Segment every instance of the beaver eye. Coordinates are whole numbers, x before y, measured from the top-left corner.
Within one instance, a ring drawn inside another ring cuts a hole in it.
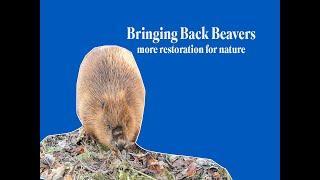
[[[112,129],[112,126],[111,125],[107,125],[107,127],[108,129]]]
[[[105,106],[105,102],[101,102],[101,108],[103,108],[104,110]]]

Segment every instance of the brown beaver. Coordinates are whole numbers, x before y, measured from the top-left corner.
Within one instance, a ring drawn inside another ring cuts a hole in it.
[[[93,49],[85,56],[80,66],[77,83],[76,110],[79,118],[84,128],[85,133],[94,136],[101,143],[111,148],[123,149],[127,145],[135,142],[140,131],[144,108],[145,98],[145,89],[140,72],[132,54],[129,50],[118,46],[101,46]]]

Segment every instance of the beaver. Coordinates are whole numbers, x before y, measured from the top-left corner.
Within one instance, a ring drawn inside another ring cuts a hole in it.
[[[80,66],[78,75],[76,91],[76,112],[84,129],[84,133],[91,135],[97,139],[101,143],[111,148],[117,148],[121,150],[130,144],[134,144],[140,131],[143,116],[145,99],[145,89],[139,69],[131,52],[128,50],[119,46],[100,46],[92,49],[84,58]]]

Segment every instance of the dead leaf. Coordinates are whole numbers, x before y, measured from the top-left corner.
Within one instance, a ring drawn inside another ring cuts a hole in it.
[[[186,165],[189,165],[195,161],[192,159],[186,159],[186,157],[184,161]]]
[[[184,160],[181,159],[183,158],[178,158],[180,159],[175,160],[172,165],[176,168],[179,169],[183,168],[184,164],[185,166]]]
[[[207,166],[211,164],[207,161],[210,161],[208,159],[198,158],[197,160],[196,158],[196,163],[200,165],[201,166]]]
[[[159,174],[162,173],[164,168],[162,163],[161,163],[150,155],[148,155],[147,158],[147,166],[148,170],[155,174]]]
[[[62,147],[60,148],[65,148],[67,143],[66,143],[65,139],[64,141],[60,141],[58,142],[58,146]]]
[[[193,162],[188,166],[186,173],[186,176],[189,177],[193,176],[197,171],[196,168],[197,170],[197,164]]]
[[[85,149],[84,150],[84,145],[83,147],[82,145],[77,147],[72,151],[76,153],[76,155],[78,155],[84,153]]]
[[[154,158],[152,157],[154,156],[148,155],[147,156],[147,166],[153,165],[157,163],[157,160]]]
[[[128,153],[134,157],[138,158],[139,159],[144,157],[148,154],[140,153],[136,154],[134,153]]]
[[[65,180],[73,180],[72,176],[69,174],[65,176],[64,179]]]
[[[180,157],[176,155],[170,155],[169,154],[168,159],[171,163],[175,161]]]
[[[49,170],[47,169],[46,169],[42,172],[40,177],[44,179],[48,179],[49,174]]]
[[[220,180],[221,178],[220,174],[217,172],[215,172],[212,174],[214,179],[216,180]]]
[[[44,159],[45,161],[50,167],[54,164],[55,160],[54,156],[50,154],[45,154],[45,158]]]
[[[63,165],[59,167],[58,168],[53,170],[53,173],[52,180],[59,180],[64,177],[63,176],[63,175],[65,171],[65,167]]]

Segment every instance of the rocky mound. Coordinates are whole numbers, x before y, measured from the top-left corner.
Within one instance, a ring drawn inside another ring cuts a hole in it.
[[[232,179],[227,170],[210,159],[198,158],[166,154],[147,151],[136,145],[134,145],[128,149],[118,152],[112,151],[97,142],[92,138],[79,133],[82,129],[80,128],[72,132],[59,135],[52,135],[45,138],[40,145],[40,178],[48,180],[70,180],[77,179],[110,180],[114,179],[119,180],[152,180],[156,179],[161,180],[199,179],[214,180],[230,180]]]

